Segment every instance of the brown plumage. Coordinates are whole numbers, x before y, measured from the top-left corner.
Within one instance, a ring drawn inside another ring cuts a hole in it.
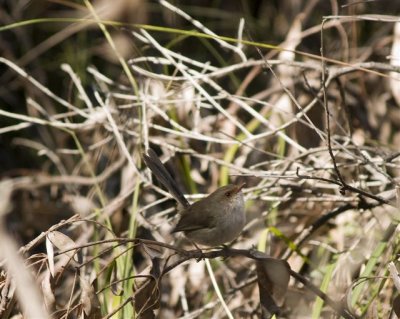
[[[198,244],[209,246],[217,246],[232,241],[239,235],[243,228],[246,220],[245,216],[244,199],[242,190],[244,183],[237,185],[231,184],[221,187],[206,197],[192,204],[189,203],[180,190],[175,181],[168,172],[153,150],[149,149],[147,154],[143,156],[145,162],[157,178],[168,190],[181,206],[180,211],[181,216],[179,221],[172,232],[183,232],[187,238]]]

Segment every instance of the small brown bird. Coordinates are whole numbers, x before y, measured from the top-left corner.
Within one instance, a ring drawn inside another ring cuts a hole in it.
[[[147,153],[143,155],[144,162],[157,178],[167,189],[180,205],[179,210],[181,216],[179,221],[172,232],[183,232],[188,239],[198,244],[208,246],[217,246],[234,240],[241,233],[246,221],[243,192],[241,191],[245,183],[237,185],[231,184],[221,187],[206,197],[192,204],[188,202],[172,177],[161,162],[155,152],[150,148]]]

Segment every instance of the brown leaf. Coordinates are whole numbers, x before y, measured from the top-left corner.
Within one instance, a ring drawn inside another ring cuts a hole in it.
[[[261,309],[262,309],[263,318],[268,318],[274,314],[279,314],[280,310],[279,306],[283,304],[284,299],[287,289],[290,277],[290,267],[286,261],[272,258],[269,258],[261,261],[257,261],[256,266],[257,276],[257,280],[259,288]]]
[[[60,250],[62,251],[70,249],[76,246],[75,242],[69,237],[66,235],[58,231],[51,231],[47,236],[48,240],[56,247]],[[65,253],[72,261],[76,251],[76,250],[72,250]]]
[[[54,275],[47,271],[46,274],[41,282],[41,287],[45,305],[47,310],[50,312],[56,311],[55,310],[56,301],[51,281],[51,277]]]
[[[85,315],[85,318],[90,319],[98,319],[102,318],[100,302],[99,303],[98,297],[94,290],[93,286],[86,280],[82,278],[81,278],[80,282],[81,288],[81,296],[80,300],[82,307],[82,309]]]
[[[393,310],[396,315],[396,316],[400,318],[400,295],[399,295],[395,297],[393,301]]]
[[[154,310],[159,308],[160,304],[160,297],[161,281],[159,277],[160,272],[159,259],[154,257],[152,260],[153,266],[149,277],[136,289],[134,288],[135,292],[134,307],[139,319],[151,319],[155,318]]]

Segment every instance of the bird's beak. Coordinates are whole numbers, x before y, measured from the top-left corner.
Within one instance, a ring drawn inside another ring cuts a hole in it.
[[[236,186],[235,193],[236,193],[240,192],[245,185],[247,184],[243,182],[244,183],[241,183],[237,185]]]

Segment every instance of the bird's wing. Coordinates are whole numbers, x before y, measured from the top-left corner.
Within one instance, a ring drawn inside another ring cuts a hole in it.
[[[183,211],[180,219],[178,223],[172,232],[187,231],[193,231],[201,229],[207,229],[205,228],[211,229],[216,226],[216,221],[214,215],[215,212],[211,211],[207,202],[201,200],[198,202],[196,202],[189,207]]]

